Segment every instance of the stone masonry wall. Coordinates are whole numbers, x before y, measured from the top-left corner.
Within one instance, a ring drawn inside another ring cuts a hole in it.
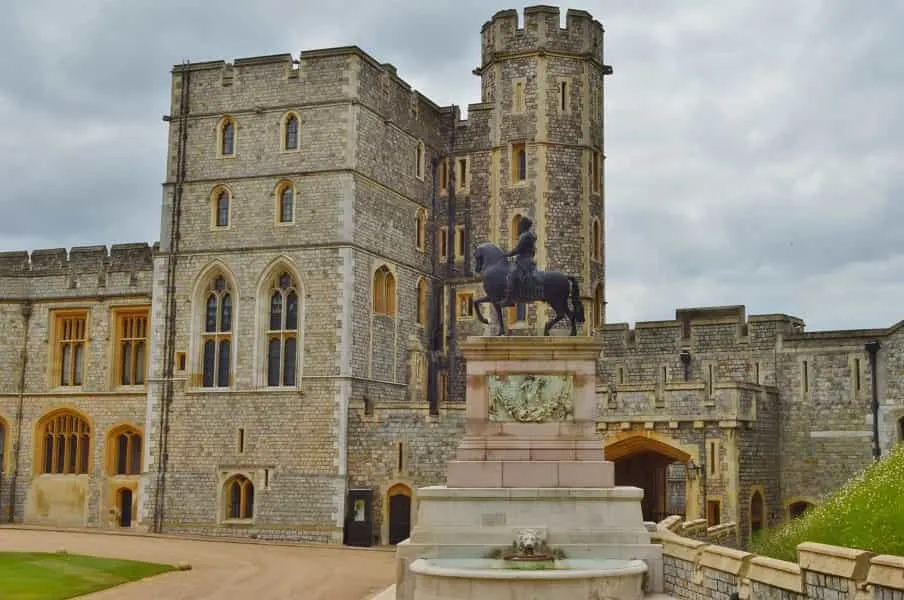
[[[724,600],[734,597],[774,600],[839,599],[870,598],[876,600],[901,600],[904,596],[904,557],[883,555],[852,549],[807,542],[797,546],[798,561],[794,563],[757,555],[678,535],[669,530],[676,525],[663,523],[654,537],[663,547],[665,592],[679,599]]]

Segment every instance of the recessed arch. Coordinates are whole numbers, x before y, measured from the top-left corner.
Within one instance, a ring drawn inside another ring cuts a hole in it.
[[[221,260],[214,260],[203,268],[194,282],[192,297],[192,385],[196,387],[219,388],[231,386],[236,358],[236,342],[234,334],[240,315],[240,292],[232,272]]]
[[[423,180],[425,176],[425,171],[426,163],[425,158],[426,154],[425,150],[425,146],[422,140],[418,140],[416,144],[415,157],[415,175],[418,179]]]
[[[389,544],[394,545],[410,537],[412,511],[414,504],[414,492],[411,486],[406,482],[396,481],[389,486],[385,495],[384,505],[385,539]]]
[[[749,535],[752,536],[763,530],[767,525],[767,516],[765,494],[765,488],[759,484],[751,487],[748,507],[749,511]]]
[[[293,260],[286,256],[280,256],[270,262],[263,271],[256,288],[257,312],[255,321],[258,341],[255,362],[261,366],[254,370],[261,387],[296,387],[300,384],[303,368],[304,328],[306,308],[303,280]]]
[[[427,215],[426,209],[422,207],[417,209],[416,220],[416,249],[422,252],[425,251],[426,247]]]
[[[602,240],[602,231],[601,222],[598,217],[593,217],[591,221],[590,242],[590,254],[591,260],[598,262],[601,260]]]
[[[799,497],[795,496],[787,499],[785,502],[785,509],[786,517],[790,520],[801,517],[807,512],[814,509],[818,506],[818,501],[816,498],[807,496]]]
[[[237,123],[234,117],[230,115],[224,115],[218,121],[216,130],[217,146],[217,156],[220,158],[227,158],[236,156],[237,140]]]
[[[692,454],[660,438],[635,432],[634,434],[609,441],[604,445],[605,458],[612,461],[631,456],[648,452],[655,453],[678,462],[686,463],[692,460]]]
[[[424,277],[420,277],[417,282],[416,289],[416,319],[419,326],[426,327],[428,322],[429,288],[427,281]]]
[[[82,475],[90,473],[92,469],[93,441],[93,423],[84,413],[73,407],[59,407],[48,412],[36,421],[34,432],[34,455],[33,467],[35,473],[74,475]]]

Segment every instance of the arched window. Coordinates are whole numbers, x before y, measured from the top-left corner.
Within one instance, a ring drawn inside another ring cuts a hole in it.
[[[277,214],[279,223],[291,223],[294,219],[294,204],[295,190],[291,183],[285,182],[278,186],[276,195],[277,199]]]
[[[141,474],[142,454],[142,441],[141,434],[129,427],[125,427],[113,431],[108,440],[108,455],[110,459],[109,466],[112,474],[119,475],[137,475]]]
[[[416,222],[416,248],[420,251],[424,251],[426,246],[426,233],[427,217],[426,210],[422,208],[417,209]]]
[[[396,285],[394,276],[385,264],[376,270],[374,274],[372,294],[373,296],[373,309],[375,313],[390,316],[395,316],[396,312]]]
[[[593,295],[592,318],[592,324],[595,329],[599,329],[603,326],[604,308],[603,291],[603,287],[601,283],[598,283],[594,288]]]
[[[283,142],[283,150],[297,150],[299,146],[299,119],[295,113],[288,113],[285,119]]]
[[[267,381],[269,387],[288,386],[296,386],[297,368],[299,316],[299,297],[296,285],[291,275],[284,271],[274,278],[270,286],[268,327],[267,338]]]
[[[751,534],[755,534],[761,530],[765,524],[765,509],[763,495],[758,489],[752,493],[750,504],[750,520]]]
[[[427,281],[423,278],[419,278],[417,285],[417,304],[416,308],[417,316],[417,322],[420,326],[425,327],[427,326],[428,314],[428,286]]]
[[[233,298],[229,285],[223,276],[219,275],[212,280],[205,299],[204,327],[202,332],[203,344],[202,364],[203,374],[202,387],[226,387],[230,385],[232,337]]]
[[[87,474],[89,470],[89,461],[91,441],[91,432],[88,423],[79,415],[72,411],[60,411],[47,416],[39,425],[37,439],[40,440],[41,472],[47,474]]]
[[[219,186],[213,190],[211,197],[212,205],[212,219],[214,227],[223,228],[228,227],[230,219],[231,196],[229,191],[226,187]]]
[[[228,116],[222,118],[218,126],[218,152],[220,156],[224,157],[235,156],[235,151],[236,125],[233,118]]]
[[[591,225],[591,244],[590,251],[591,259],[598,262],[601,258],[601,224],[599,218],[593,217]]]
[[[247,477],[240,475],[236,475],[225,482],[225,513],[226,519],[249,519],[253,518],[254,510],[254,487],[251,481]]]
[[[423,142],[419,140],[416,146],[416,169],[415,174],[418,179],[423,179],[425,175],[425,148]]]

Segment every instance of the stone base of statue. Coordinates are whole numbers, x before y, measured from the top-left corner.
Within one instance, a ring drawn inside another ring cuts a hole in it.
[[[440,584],[437,574],[462,580],[462,565],[468,565],[472,577],[507,577],[506,568],[517,569],[517,556],[509,566],[495,561],[492,568],[479,569],[481,562],[500,558],[525,530],[539,539],[560,564],[606,565],[622,574],[599,580],[618,583],[625,599],[662,589],[661,547],[651,543],[650,532],[642,520],[642,488],[614,486],[614,464],[605,460],[601,439],[597,435],[596,364],[602,344],[591,337],[472,337],[460,344],[467,364],[466,432],[447,470],[447,485],[419,488],[411,537],[397,546],[397,600],[414,600],[436,596],[426,588]],[[550,567],[547,579],[567,571]],[[570,566],[570,579],[578,577]]]

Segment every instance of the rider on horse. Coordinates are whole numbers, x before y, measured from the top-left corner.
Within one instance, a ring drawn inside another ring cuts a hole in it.
[[[515,247],[504,256],[508,257],[517,257],[515,263],[509,267],[509,271],[506,280],[506,286],[504,304],[511,304],[516,290],[520,296],[525,294],[532,286],[530,285],[536,271],[536,263],[534,259],[536,248],[537,237],[531,230],[533,222],[527,216],[520,218],[518,228],[519,236]]]

